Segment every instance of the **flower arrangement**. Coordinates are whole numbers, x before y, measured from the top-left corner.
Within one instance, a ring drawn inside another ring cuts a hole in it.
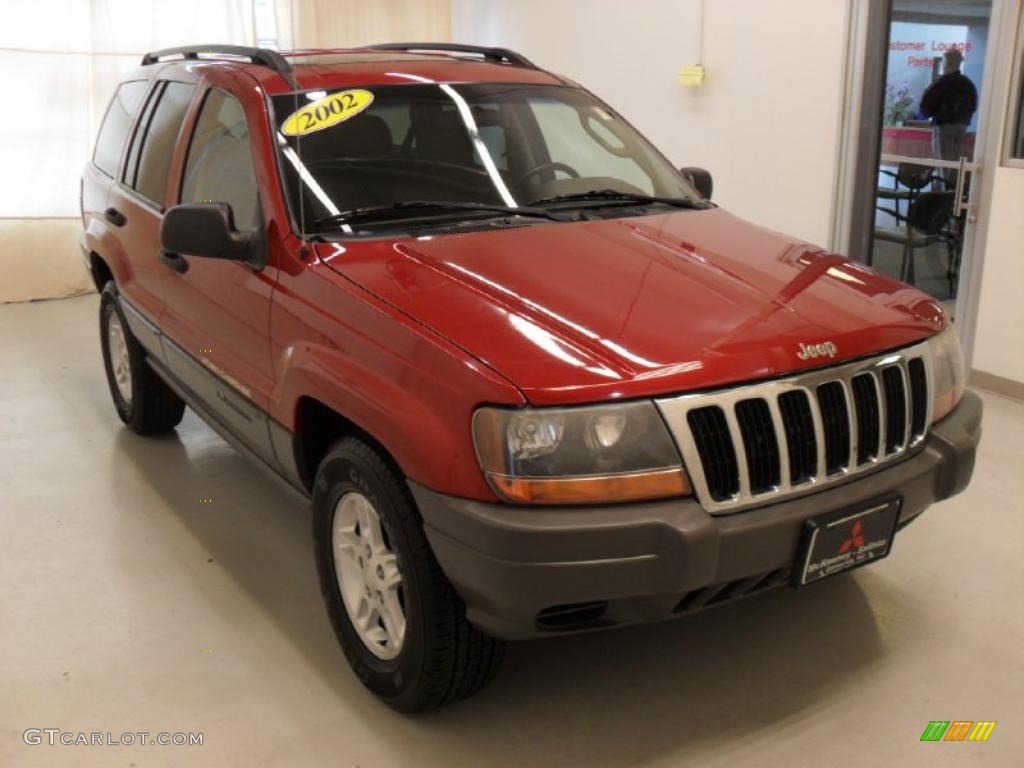
[[[887,84],[883,122],[885,126],[899,126],[905,121],[914,117],[916,111],[914,107],[915,100],[910,92],[909,83],[905,81],[899,85]]]

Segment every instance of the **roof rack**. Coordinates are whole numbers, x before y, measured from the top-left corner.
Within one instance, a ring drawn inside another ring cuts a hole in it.
[[[505,48],[445,43],[416,42],[414,43],[387,43],[364,46],[363,50],[417,51],[428,52],[433,51],[476,55],[488,60],[535,69],[537,68],[530,60],[516,52]]]
[[[294,88],[295,84],[292,75],[292,67],[285,57],[276,51],[264,48],[223,44],[209,44],[207,45],[192,45],[163,49],[147,53],[143,57],[141,62],[143,66],[155,63],[164,58],[175,56],[180,56],[188,60],[198,60],[201,54],[219,54],[247,58],[253,63],[268,67],[281,74]]]

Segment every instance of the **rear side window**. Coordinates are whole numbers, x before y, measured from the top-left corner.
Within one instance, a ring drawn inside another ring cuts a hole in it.
[[[195,85],[177,82],[166,82],[155,106],[146,117],[140,152],[133,179],[128,180],[129,184],[146,198],[162,206],[171,162],[177,137],[193,95]]]
[[[205,99],[189,149],[181,198],[182,203],[223,202],[231,204],[236,228],[242,231],[252,231],[259,223],[257,185],[246,120],[241,103],[233,97],[220,91],[212,90]]]
[[[127,136],[132,121],[139,108],[148,85],[148,81],[129,81],[120,85],[109,105],[97,138],[93,156],[93,163],[102,171],[112,177],[116,176]]]

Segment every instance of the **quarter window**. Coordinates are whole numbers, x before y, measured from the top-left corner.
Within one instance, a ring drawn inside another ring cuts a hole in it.
[[[141,195],[162,206],[165,196],[167,181],[176,140],[194,91],[194,85],[180,82],[167,82],[156,106],[149,114],[147,120],[133,186]]]
[[[251,231],[257,227],[259,220],[259,205],[255,172],[244,110],[237,99],[220,91],[211,90],[207,96],[198,119],[189,149],[181,197],[182,203],[215,202],[229,203],[233,211],[235,226],[241,231]]]
[[[129,81],[120,85],[109,105],[98,136],[93,155],[93,163],[108,176],[116,176],[131,122],[138,110],[148,85],[148,81]]]

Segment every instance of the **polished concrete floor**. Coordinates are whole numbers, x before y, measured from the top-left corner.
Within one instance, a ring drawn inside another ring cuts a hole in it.
[[[888,561],[801,592],[781,590],[672,623],[512,646],[502,673],[484,693],[448,710],[414,719],[393,713],[364,692],[342,658],[320,604],[305,505],[255,470],[191,415],[171,437],[144,440],[119,427],[99,364],[95,295],[72,300],[0,306],[0,766],[362,766],[860,766],[1021,766],[1024,760],[1024,406],[986,395],[985,436],[973,485],[966,493],[933,509],[899,536]],[[203,746],[26,745],[23,731],[56,727],[67,733],[203,732]],[[920,743],[923,730],[932,719],[998,721],[988,743]]]

